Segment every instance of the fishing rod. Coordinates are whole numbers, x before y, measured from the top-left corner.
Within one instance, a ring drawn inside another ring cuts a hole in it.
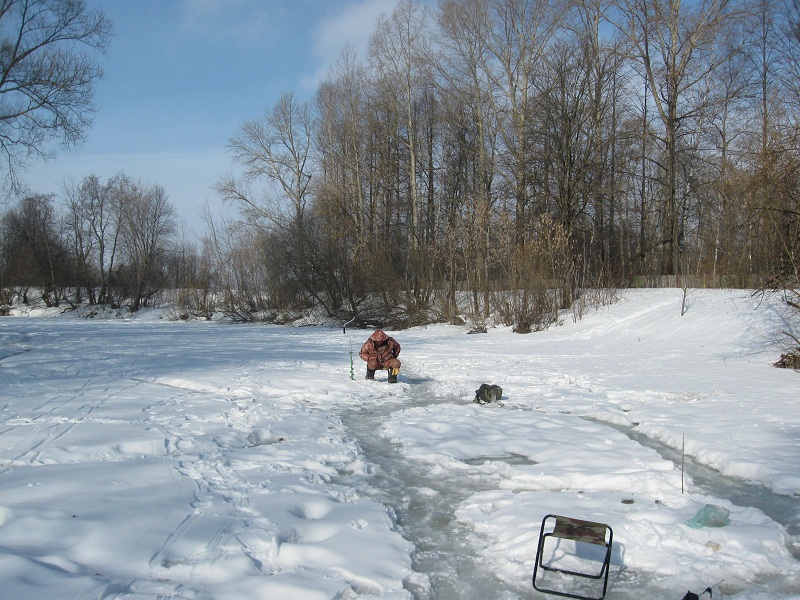
[[[699,595],[687,590],[687,593],[682,600],[698,600],[703,594],[708,593],[710,598],[713,597],[713,592],[711,591],[725,580],[721,580],[713,585],[708,587],[702,592]]]

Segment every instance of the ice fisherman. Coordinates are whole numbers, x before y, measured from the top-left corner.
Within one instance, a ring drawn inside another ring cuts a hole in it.
[[[399,343],[380,329],[376,329],[363,345],[359,353],[360,358],[367,362],[366,380],[373,380],[375,375],[376,370],[388,370],[388,383],[396,383],[401,363],[397,357],[399,355],[401,348]]]

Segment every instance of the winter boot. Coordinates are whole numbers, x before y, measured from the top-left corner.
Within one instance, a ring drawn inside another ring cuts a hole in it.
[[[367,368],[366,376],[365,379],[370,380],[374,380],[375,371],[376,370]]]
[[[397,383],[397,377],[399,372],[399,368],[391,368],[389,369],[388,370],[388,383]]]

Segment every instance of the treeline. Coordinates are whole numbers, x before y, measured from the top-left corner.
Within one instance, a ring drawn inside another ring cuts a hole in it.
[[[209,233],[192,260],[194,272],[181,280],[165,257],[143,288],[151,290],[167,283],[197,290],[235,318],[283,320],[314,305],[337,317],[405,324],[467,315],[479,321],[493,315],[525,332],[548,324],[587,289],[663,283],[759,288],[767,280],[797,290],[800,243],[800,0],[441,0],[435,5],[402,0],[395,11],[379,20],[364,60],[347,48],[309,101],[287,92],[259,118],[243,124],[228,145],[240,172],[220,179],[216,191],[241,209],[235,222],[209,218]],[[121,296],[135,293],[127,258],[106,272]],[[105,270],[95,257],[95,273]]]
[[[415,310],[446,317],[466,313],[480,317],[498,315],[525,331],[553,317],[552,309],[569,305],[581,289],[665,281],[735,287],[760,286],[769,276],[797,282],[800,226],[798,120],[800,101],[800,35],[798,1],[750,0],[442,0],[434,7],[406,0],[378,23],[365,61],[345,50],[309,102],[288,92],[259,118],[242,125],[229,147],[244,174],[219,181],[218,192],[241,206],[245,224],[226,241],[242,266],[263,265],[250,281],[262,276],[277,301],[309,296],[332,312],[362,314],[378,298],[377,314],[399,310],[411,320]]]
[[[95,176],[88,176],[78,185],[64,190],[64,197],[58,200],[45,195],[26,195],[0,217],[0,305],[8,307],[16,302],[26,304],[35,299],[50,307],[76,308],[82,304],[105,305],[115,308],[125,305],[132,312],[151,304],[162,291],[177,285],[193,286],[197,283],[186,277],[188,265],[199,259],[197,251],[182,252],[176,237],[177,220],[175,210],[162,187],[135,182],[121,173],[103,183]]]

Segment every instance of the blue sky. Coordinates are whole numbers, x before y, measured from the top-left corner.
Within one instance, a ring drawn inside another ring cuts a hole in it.
[[[363,52],[378,15],[391,12],[398,0],[86,0],[88,5],[100,7],[114,23],[114,34],[107,56],[101,60],[106,76],[97,86],[95,101],[98,111],[84,145],[70,152],[60,150],[55,160],[34,163],[22,178],[32,193],[60,193],[63,182],[77,182],[91,173],[105,180],[121,170],[145,184],[161,184],[191,231],[202,233],[201,208],[207,203],[215,210],[221,205],[212,187],[220,175],[235,168],[226,151],[226,143],[243,122],[261,116],[286,90],[309,99],[346,42]]]

